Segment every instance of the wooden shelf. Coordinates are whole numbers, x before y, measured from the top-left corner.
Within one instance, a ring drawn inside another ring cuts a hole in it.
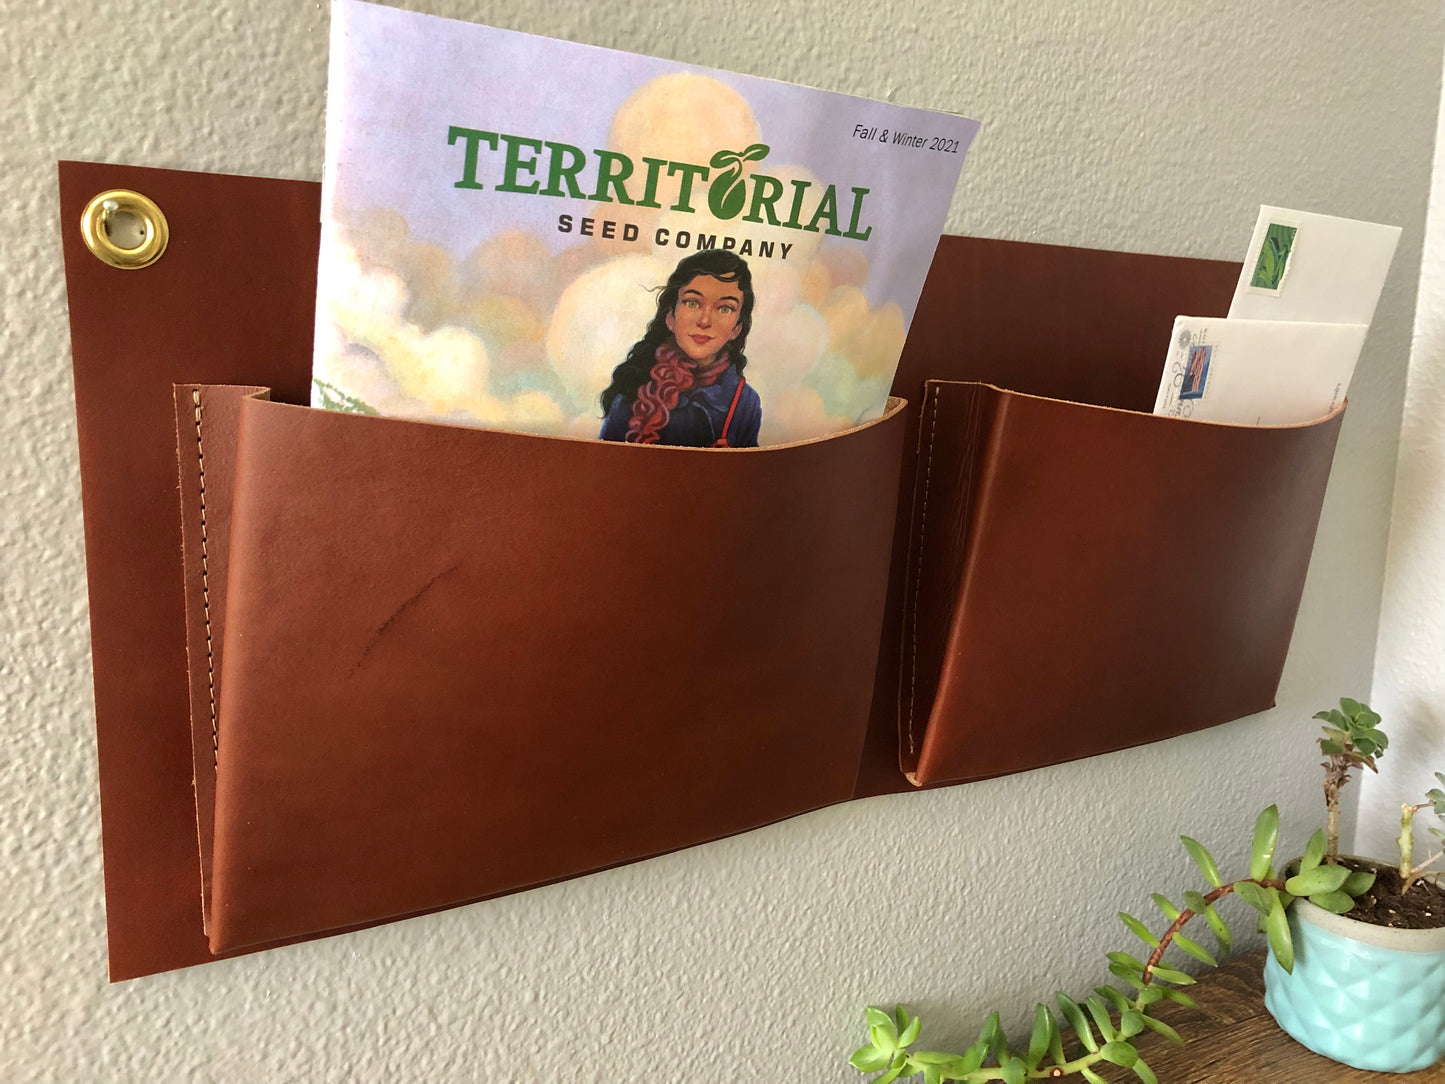
[[[1378,1084],[1391,1079],[1413,1083],[1445,1082],[1445,1062],[1415,1073],[1399,1075],[1364,1071],[1345,1066],[1313,1053],[1281,1030],[1265,1008],[1262,971],[1264,955],[1261,951],[1228,960],[1187,990],[1199,1006],[1194,1010],[1171,1004],[1157,1014],[1182,1034],[1187,1043],[1180,1047],[1153,1033],[1137,1042],[1141,1054],[1163,1084]],[[1118,1080],[1137,1078],[1121,1069],[1114,1074]]]

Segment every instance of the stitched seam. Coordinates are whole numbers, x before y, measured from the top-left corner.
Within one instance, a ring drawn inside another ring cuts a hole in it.
[[[917,621],[921,588],[924,543],[926,535],[927,515],[935,443],[938,408],[941,397],[941,386],[935,386],[933,410],[931,420],[923,496],[921,506],[918,546],[918,560],[916,565],[911,621],[911,666],[908,725],[909,756],[915,755],[916,747],[915,730],[916,688],[918,653]]]
[[[206,646],[209,705],[213,744],[213,768],[218,767],[218,732],[214,669],[214,662],[208,579],[208,552],[202,420],[201,396],[198,390],[193,390],[199,473],[202,591]]]

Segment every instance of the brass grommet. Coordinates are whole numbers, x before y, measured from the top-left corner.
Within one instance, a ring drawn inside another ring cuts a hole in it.
[[[91,252],[104,263],[120,269],[138,269],[148,266],[160,258],[167,247],[169,235],[167,220],[157,205],[147,197],[134,191],[117,189],[102,192],[89,201],[82,214],[80,225],[83,239]],[[112,216],[126,212],[135,216],[145,231],[139,246],[124,249],[112,240],[109,229]]]

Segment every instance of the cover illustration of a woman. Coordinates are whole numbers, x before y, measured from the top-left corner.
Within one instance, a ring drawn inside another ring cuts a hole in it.
[[[641,340],[632,347],[600,398],[604,419],[600,435],[603,440],[699,447],[756,447],[762,416],[760,398],[742,375],[747,363],[744,351],[754,304],[751,274],[746,262],[731,251],[711,249],[682,258],[659,295],[656,313]]]

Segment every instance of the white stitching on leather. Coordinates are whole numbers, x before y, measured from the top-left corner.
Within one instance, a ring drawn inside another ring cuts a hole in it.
[[[206,642],[208,690],[213,743],[213,768],[218,766],[218,733],[213,650],[208,581],[208,556],[203,444],[202,439],[202,409],[200,391],[192,389],[194,407],[198,457],[200,492],[201,554],[203,606]]]

